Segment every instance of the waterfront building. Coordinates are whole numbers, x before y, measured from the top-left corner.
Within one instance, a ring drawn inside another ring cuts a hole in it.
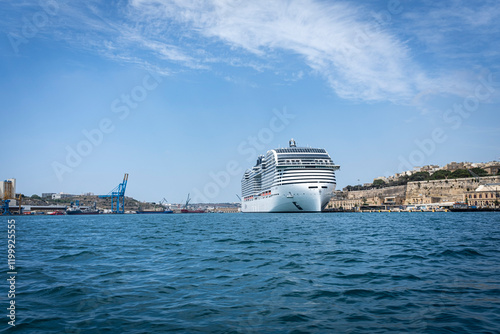
[[[0,199],[13,199],[15,198],[16,190],[16,180],[15,178],[11,178],[0,182]]]
[[[493,208],[500,207],[500,183],[493,183],[479,186],[476,190],[467,192],[464,195],[464,202],[471,206],[475,206],[479,208]]]
[[[217,207],[213,209],[213,212],[222,213],[237,213],[241,211],[239,207]]]

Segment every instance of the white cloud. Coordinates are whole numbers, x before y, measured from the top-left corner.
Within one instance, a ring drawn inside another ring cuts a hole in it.
[[[224,42],[235,50],[242,49],[259,57],[267,57],[274,52],[283,50],[300,56],[311,68],[324,77],[339,96],[349,99],[407,101],[415,94],[416,88],[419,84],[418,79],[425,76],[413,65],[406,45],[380,27],[359,9],[346,3],[321,2],[309,0],[292,2],[288,1],[182,1],[136,0],[131,3],[137,14],[141,12],[141,20],[151,19],[168,21],[173,19],[181,22],[205,37]]]
[[[401,14],[401,18],[409,18],[413,31],[406,31],[405,41],[401,35],[401,31],[390,25],[381,25],[373,13],[346,2],[322,2],[314,0],[290,1],[269,1],[194,0],[190,1],[172,0],[134,0],[131,4],[132,12],[142,21],[169,24],[175,22],[182,25],[185,33],[195,33],[214,43],[222,43],[230,48],[232,54],[246,52],[260,59],[272,62],[282,55],[281,61],[287,61],[283,54],[289,53],[298,56],[316,73],[322,76],[337,94],[342,98],[365,101],[391,101],[396,103],[409,104],[423,100],[414,98],[423,94],[438,96],[448,95],[467,96],[475,87],[477,74],[470,70],[465,71],[458,65],[447,66],[445,58],[459,55],[429,48],[431,62],[437,59],[443,62],[438,69],[432,64],[417,61],[415,55],[426,51],[412,49],[408,39],[413,34],[419,38],[427,38],[443,50],[453,50],[457,47],[446,35],[446,31],[453,31],[459,27],[460,20],[466,21],[472,26],[491,24],[494,15],[488,12],[486,4],[473,16],[466,7],[450,8],[439,7],[428,12],[406,8],[407,13]],[[463,52],[460,57],[472,57]],[[443,19],[450,15],[453,19]],[[224,56],[217,59],[223,61]]]
[[[58,16],[51,21],[51,28],[44,31],[50,37],[65,40],[75,46],[96,52],[113,60],[131,63],[165,73],[171,73],[184,68],[207,70],[220,63],[235,67],[247,67],[259,71],[284,71],[273,67],[297,58],[325,80],[341,98],[365,101],[389,101],[406,104],[422,101],[422,95],[467,95],[474,87],[475,77],[484,67],[475,63],[479,51],[482,58],[497,58],[498,52],[495,43],[500,28],[495,23],[500,17],[500,10],[494,1],[484,0],[473,6],[461,0],[455,0],[449,5],[439,4],[405,5],[403,12],[394,16],[389,24],[380,25],[369,7],[362,7],[351,2],[308,0],[293,1],[287,0],[266,1],[262,0],[131,0],[126,7],[110,6],[98,2],[62,4]],[[462,30],[476,37],[467,41],[474,44],[474,48],[457,42],[456,35],[460,36]],[[305,66],[300,66],[288,69],[282,80],[287,80]]]

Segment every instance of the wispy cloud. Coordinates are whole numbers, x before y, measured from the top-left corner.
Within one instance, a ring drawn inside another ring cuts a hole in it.
[[[480,6],[467,5],[458,0],[450,6],[440,5],[404,8],[401,16],[410,22],[404,29],[380,24],[373,12],[345,2],[323,2],[312,0],[296,1],[253,1],[247,2],[223,0],[201,1],[133,0],[130,8],[143,22],[148,20],[181,23],[186,31],[195,32],[213,42],[222,42],[235,52],[242,51],[247,52],[261,59],[273,59],[281,52],[287,52],[301,57],[306,65],[323,77],[339,96],[348,99],[367,101],[390,101],[398,103],[410,104],[421,94],[466,96],[473,88],[478,67],[463,69],[464,63],[449,64],[449,57],[474,59],[477,48],[473,51],[462,45],[457,45],[457,39],[449,34],[465,25],[478,34],[478,39],[489,40],[494,32],[484,32],[485,27],[491,26],[497,17],[498,7],[488,0]],[[425,40],[426,44],[423,49],[421,44],[412,44],[411,40]],[[425,52],[429,62],[418,58]]]
[[[310,0],[295,1],[281,0],[272,1],[202,0],[132,0],[123,6],[115,6],[94,1],[83,4],[62,3],[54,29],[44,32],[78,47],[90,50],[117,61],[132,63],[166,73],[187,69],[208,70],[217,63],[233,66],[245,66],[259,71],[274,70],[292,57],[297,58],[315,74],[324,78],[337,95],[343,98],[364,101],[389,101],[406,104],[422,101],[422,95],[451,94],[461,96],[470,92],[474,76],[469,67],[482,69],[485,64],[474,64],[478,51],[481,59],[498,57],[498,37],[491,44],[492,37],[498,36],[500,29],[495,23],[500,19],[500,10],[494,1],[486,0],[471,4],[458,0],[446,4],[432,3],[402,7],[399,23],[379,24],[371,9],[347,2]],[[303,67],[290,69],[290,73],[303,73]],[[302,76],[284,75],[284,82],[292,76],[299,81]],[[459,35],[465,33],[474,40],[466,41]],[[468,49],[466,42],[475,46]]]
[[[276,53],[283,50],[300,56],[307,65],[325,78],[338,95],[345,98],[375,101],[380,100],[389,100],[396,101],[407,100],[414,95],[419,82],[407,78],[420,78],[425,77],[411,61],[406,44],[382,29],[372,21],[366,12],[346,3],[321,2],[309,0],[297,2],[281,1],[254,1],[244,2],[222,1],[186,1],[134,0],[131,5],[144,20],[178,20],[200,34],[216,41],[221,41],[235,50],[243,50],[262,58],[271,57]]]

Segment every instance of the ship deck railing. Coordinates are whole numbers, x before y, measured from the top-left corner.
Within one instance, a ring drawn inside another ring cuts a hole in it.
[[[333,164],[335,163],[327,163],[309,162],[290,162],[282,163],[278,162],[277,165],[278,167],[291,166],[300,166],[305,165],[309,166],[312,165],[319,166],[334,167],[338,167],[340,166]]]

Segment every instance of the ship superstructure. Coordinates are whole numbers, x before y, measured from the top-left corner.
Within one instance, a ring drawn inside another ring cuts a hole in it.
[[[295,141],[291,139],[287,148],[279,148],[270,150],[264,155],[258,156],[256,165],[244,173],[242,180],[242,212],[319,212],[323,210],[333,194],[336,184],[335,172],[340,167],[334,163],[325,149],[305,147],[297,147]]]

